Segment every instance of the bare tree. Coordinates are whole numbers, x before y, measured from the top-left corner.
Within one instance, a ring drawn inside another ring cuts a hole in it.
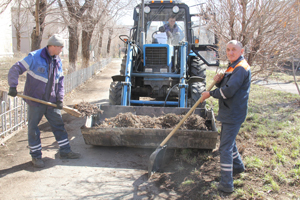
[[[49,9],[56,0],[46,1],[48,0],[37,0],[34,2],[29,2],[29,7],[28,7],[31,11],[31,12],[35,19],[36,25],[33,29],[31,36],[31,51],[42,48],[41,47],[41,43],[43,34],[45,27],[46,26],[45,21],[47,14],[48,9]]]
[[[0,4],[0,14],[4,12],[9,5],[13,0],[2,0]]]
[[[211,30],[216,34],[219,39],[219,46],[222,60],[225,58],[224,51],[226,42],[233,39],[236,39],[242,42],[245,47],[245,57],[252,67],[253,75],[253,81],[258,74],[265,74],[267,78],[274,70],[278,70],[278,63],[283,63],[287,57],[291,56],[295,51],[299,52],[300,47],[299,36],[296,27],[300,25],[295,22],[299,14],[296,8],[296,1],[260,0],[208,0],[207,8],[201,11],[211,16],[211,20],[208,22]]]
[[[79,0],[68,0],[62,1],[66,4],[64,5],[63,5],[61,0],[58,0],[59,5],[62,12],[62,16],[65,22],[68,26],[69,34],[69,65],[70,71],[76,71],[76,65],[78,49],[79,45],[79,41],[78,26],[84,13],[90,5],[92,5],[94,1],[92,0],[85,0],[82,6],[81,5]],[[67,16],[66,17],[65,11],[67,12]]]
[[[23,0],[16,0],[15,2],[15,6],[12,7],[13,14],[12,17],[12,23],[16,31],[17,50],[18,54],[21,50],[21,41],[22,29],[27,26],[28,18],[28,9],[25,9],[23,4],[22,1]]]
[[[52,22],[46,23],[46,16],[53,14],[53,10],[51,10],[52,5],[57,1],[55,0],[14,0],[16,1],[8,0],[4,0],[4,2],[0,4],[0,12],[3,12],[5,10],[9,3],[14,3],[13,8],[16,13],[13,17],[13,25],[16,30],[17,44],[17,50],[20,51],[20,45],[21,31],[22,27],[27,27],[32,24],[28,20],[29,16],[26,14],[30,12],[33,17],[35,22],[35,26],[33,28],[31,35],[31,51],[41,48],[41,44],[42,38],[46,25]]]
[[[103,39],[103,35],[105,28],[104,22],[100,21],[99,25],[98,23],[99,27],[99,30],[97,35],[98,39],[99,37],[98,42],[96,54],[96,60],[99,61],[102,56],[102,47]]]
[[[104,1],[96,0],[94,5],[89,7],[89,11],[85,13],[85,14],[82,19],[83,28],[82,33],[82,67],[84,68],[89,66],[90,54],[90,48],[92,36],[97,23],[101,22],[100,23],[101,27],[100,28],[101,31],[104,31],[106,24],[111,23],[109,24],[114,24],[113,20],[117,18],[124,8],[127,8],[129,4],[130,6],[131,0],[127,1],[117,0],[108,0]],[[113,28],[109,29],[113,31]]]
[[[110,50],[111,46],[112,38],[114,30],[113,26],[111,26],[110,28],[109,26],[108,32],[109,30],[109,34],[107,46],[107,54],[109,55],[110,54]]]

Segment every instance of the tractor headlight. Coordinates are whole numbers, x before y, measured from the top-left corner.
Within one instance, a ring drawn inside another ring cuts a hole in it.
[[[150,13],[150,8],[151,7],[147,6],[145,8],[144,6],[144,11],[146,14]]]
[[[172,10],[174,14],[175,13],[178,13],[179,11],[179,7],[178,6],[174,6]]]

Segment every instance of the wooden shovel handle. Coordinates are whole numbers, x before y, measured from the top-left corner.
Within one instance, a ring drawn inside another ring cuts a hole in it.
[[[19,97],[33,101],[47,105],[55,107],[57,107],[57,105],[53,103],[45,101],[39,99],[24,95],[20,94],[17,94],[18,97],[19,95]]]
[[[184,122],[191,114],[197,107],[199,104],[203,102],[203,97],[201,96],[193,106],[183,118],[170,133],[162,142],[160,145],[160,147],[164,146],[173,135],[179,128]],[[213,88],[216,83],[216,82],[214,79],[213,81],[208,88],[207,91],[209,91]]]
[[[38,99],[28,96],[20,94],[18,94],[16,95],[22,98],[26,99],[40,103],[50,106],[55,107],[57,107],[57,105],[53,103],[45,101]],[[69,114],[76,117],[81,117],[83,116],[78,110],[71,108],[67,106],[63,106],[63,110]]]

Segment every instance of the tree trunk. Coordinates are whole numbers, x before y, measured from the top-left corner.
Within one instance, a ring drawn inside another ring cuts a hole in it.
[[[103,44],[102,46],[103,40],[103,38],[104,28],[101,28],[100,31],[99,41],[98,44],[97,57],[97,61],[100,61],[100,59],[102,56],[102,48]]]
[[[36,30],[37,27],[34,27],[31,36],[31,51],[33,51],[41,48],[41,44],[44,27],[45,26],[44,22],[46,17],[47,5],[47,1],[45,0],[40,0],[38,6],[38,10],[37,8],[38,13],[34,12],[32,14],[36,17],[38,17],[39,18],[35,20],[38,21],[38,28],[40,29]],[[37,33],[38,31],[38,35]]]
[[[93,32],[94,31],[89,31],[89,32],[85,30],[82,30],[82,66],[83,68],[87,68],[89,66],[90,54],[90,45]]]
[[[111,44],[113,32],[113,28],[110,28],[109,31],[109,36],[107,46],[107,53],[109,56],[110,52]]]
[[[78,32],[77,23],[76,26],[68,26],[69,34],[69,62],[70,72],[76,71],[76,66],[77,56],[79,40],[77,32]]]
[[[37,37],[35,28],[34,26],[33,31],[31,34],[31,51],[34,51],[41,48],[41,44],[42,38],[43,30],[40,30],[39,33],[40,33]]]
[[[21,50],[21,34],[19,29],[16,29],[16,34],[17,48],[18,54]]]

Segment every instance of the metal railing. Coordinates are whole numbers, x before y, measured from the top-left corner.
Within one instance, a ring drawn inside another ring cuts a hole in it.
[[[27,125],[27,105],[24,100],[18,97],[12,98],[8,98],[7,92],[3,92],[3,100],[1,103],[1,112],[0,117],[1,121],[0,128],[1,132],[0,135],[0,139],[4,138],[10,134],[19,130]],[[65,94],[70,92],[78,86],[82,84],[107,65],[111,60],[111,58],[107,58],[105,59],[90,66],[90,67],[79,70],[65,76],[64,83]]]
[[[25,126],[27,121],[27,106],[25,102],[21,99],[17,97],[16,97],[12,99],[10,97],[7,102],[3,101],[1,103],[1,116],[0,114],[1,122],[1,131],[0,135],[2,139],[3,138],[8,134],[10,134],[14,131],[16,131]]]

